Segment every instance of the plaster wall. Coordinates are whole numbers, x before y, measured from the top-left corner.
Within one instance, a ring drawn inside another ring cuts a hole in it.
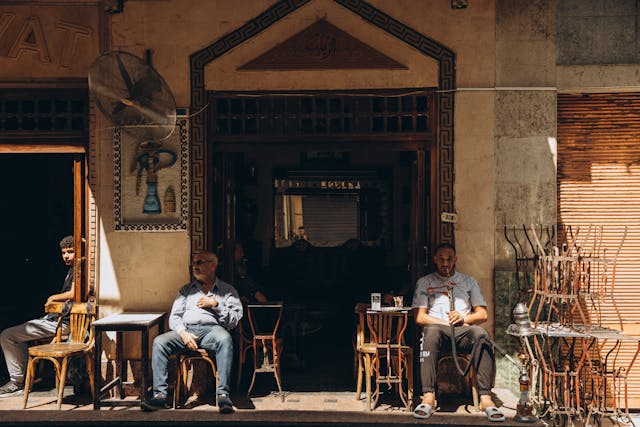
[[[289,15],[265,31],[207,66],[206,88],[222,90],[337,89],[435,86],[437,79],[436,63],[398,40],[370,25],[341,6],[328,0],[315,0]],[[173,90],[179,107],[189,105],[188,55],[243,24],[273,4],[269,1],[245,2],[240,9],[236,2],[181,0],[156,2],[126,2],[125,12],[114,16],[111,23],[111,49],[127,50],[142,56],[145,49],[153,50],[153,63]],[[454,50],[457,56],[457,84],[462,87],[493,87],[495,71],[494,1],[474,1],[466,10],[452,10],[448,2],[434,2],[426,3],[404,0],[395,2],[371,1],[372,5]],[[486,125],[481,132],[470,122],[469,126],[456,124],[456,204],[460,219],[456,233],[459,249],[459,269],[480,279],[490,299],[493,256],[491,233],[493,218],[493,172],[484,163],[479,170],[475,152],[489,162],[493,155],[493,137]],[[321,18],[325,19],[376,49],[408,66],[408,70],[388,71],[354,71],[240,72],[235,69]],[[177,233],[161,234],[153,238],[135,233],[120,234],[111,231],[111,224],[104,218],[107,246],[111,249],[112,271],[101,275],[101,281],[141,283],[144,289],[126,292],[127,300],[144,296],[144,304],[168,307],[181,277],[186,278],[186,265],[189,248],[187,236]],[[474,120],[491,123],[492,96],[472,94],[456,98],[456,118],[461,117],[458,111],[475,111]],[[162,256],[151,258],[146,266],[129,267],[128,258],[169,249],[181,260],[169,263]],[[157,271],[167,271],[172,270],[156,283],[158,289],[146,291],[149,275]],[[102,173],[107,178],[101,190],[107,193],[113,191],[108,178],[109,161]],[[120,290],[121,306],[129,304]],[[473,183],[475,191],[463,190],[469,183]],[[482,202],[482,209],[477,209],[477,199]],[[104,294],[107,285],[101,284]],[[111,209],[105,202],[104,210]]]
[[[558,48],[558,65],[637,64],[640,60],[640,51],[638,47],[639,32],[637,24],[639,10],[638,2],[634,0],[619,0],[613,1],[591,0],[558,0],[557,13],[559,23],[557,32]]]
[[[106,15],[101,2],[71,1],[54,2],[8,3],[0,8],[0,78],[5,85],[49,80],[57,83],[72,78],[84,86],[90,63],[104,50],[124,50],[143,57],[147,49],[151,50],[153,64],[172,89],[179,108],[190,104],[189,55],[239,27],[274,4],[271,0],[238,1],[154,0],[125,2],[122,14]],[[211,89],[246,90],[432,87],[437,85],[437,63],[408,45],[378,29],[338,4],[328,0],[313,0],[207,67],[207,87]],[[468,90],[459,92],[456,101],[455,204],[460,219],[456,227],[460,269],[479,278],[487,295],[491,299],[491,275],[494,245],[488,232],[494,219],[492,203],[494,174],[489,168],[494,149],[491,122],[493,102],[489,93],[481,92],[495,86],[495,0],[475,0],[466,9],[452,10],[449,2],[429,2],[372,0],[371,4],[401,22],[456,51],[457,66],[456,75],[457,86]],[[97,206],[99,274],[97,287],[103,313],[124,310],[168,310],[177,288],[188,279],[189,237],[187,232],[115,232],[114,227],[114,205],[112,127],[99,113],[95,119],[93,147],[96,167],[92,187]],[[237,67],[322,18],[407,66],[407,70],[383,70],[270,72],[262,73],[236,71]],[[34,29],[34,36],[21,32],[27,20]],[[40,26],[29,20],[33,15],[39,18]]]
[[[493,277],[494,182],[495,178],[494,161],[494,133],[493,120],[495,108],[493,90],[485,91],[461,91],[457,93],[455,114],[456,134],[454,150],[455,154],[456,171],[454,188],[456,196],[456,210],[458,214],[458,221],[455,225],[456,246],[458,253],[457,270],[474,276],[480,285],[483,293],[489,304],[489,320],[484,326],[489,330],[493,330],[494,307],[491,302],[494,294]]]
[[[99,53],[101,25],[103,21],[101,8],[97,5],[86,4],[70,7],[60,4],[45,6],[31,5],[26,2],[16,4],[0,4],[0,80],[6,85],[17,82],[63,79],[80,79],[85,82],[89,66]]]
[[[208,64],[205,69],[207,90],[292,90],[392,88],[436,87],[438,83],[437,60],[416,53],[414,49],[383,31],[370,25],[364,24],[361,18],[331,0],[315,0],[308,5],[290,14],[261,34],[251,39],[219,59]],[[254,71],[236,70],[241,66],[303,30],[317,21],[320,17],[384,54],[406,66],[406,70],[360,69],[344,70],[316,70]]]

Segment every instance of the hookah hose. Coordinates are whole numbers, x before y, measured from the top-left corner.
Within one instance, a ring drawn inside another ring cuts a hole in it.
[[[458,360],[455,333],[455,326],[450,322],[450,335],[451,351],[455,365],[457,370],[462,376],[466,376],[470,369],[472,363],[475,359],[475,352],[476,354],[479,347],[480,340],[475,342],[471,352],[471,357],[463,371]],[[447,286],[448,290],[448,294],[450,309],[450,311],[455,311],[455,303],[453,295],[453,286],[450,282]]]
[[[506,358],[520,369],[521,365],[517,362],[503,349],[492,339],[487,335],[482,337],[475,342],[470,353],[471,356],[469,361],[464,369],[462,369],[458,360],[457,354],[455,326],[450,323],[450,333],[451,351],[456,368],[460,375],[466,376],[470,369],[472,362],[476,359],[476,355],[481,347],[482,344],[486,343],[492,345],[502,356]],[[453,284],[449,283],[447,286],[448,290],[448,295],[450,307],[450,311],[455,311],[455,303],[453,295]]]

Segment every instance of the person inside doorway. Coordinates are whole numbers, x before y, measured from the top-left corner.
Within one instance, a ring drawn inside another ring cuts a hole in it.
[[[255,280],[249,275],[247,263],[243,245],[240,241],[236,241],[234,248],[234,284],[239,294],[241,299],[244,303],[263,302],[267,302],[267,298],[264,292],[264,288]]]
[[[143,399],[141,406],[142,411],[152,411],[169,407],[167,397],[169,356],[190,350],[205,349],[215,359],[218,373],[216,396],[219,413],[230,413],[234,411],[233,404],[230,398],[230,379],[234,353],[232,336],[229,331],[235,328],[243,315],[243,309],[237,290],[217,277],[218,258],[213,252],[203,251],[194,255],[192,262],[193,280],[180,289],[174,301],[169,319],[170,331],[156,337],[153,342],[152,355],[153,385],[154,397],[149,400]]]
[[[496,406],[492,398],[491,389],[495,380],[495,365],[494,354],[486,330],[478,326],[487,320],[487,305],[476,279],[456,271],[455,267],[457,259],[455,246],[444,242],[436,248],[434,259],[437,271],[417,280],[412,306],[417,311],[415,318],[416,324],[423,329],[419,359],[422,385],[422,400],[412,413],[415,418],[429,418],[436,408],[435,385],[437,374],[436,370],[440,354],[452,341],[452,329],[458,351],[471,353],[473,365],[477,367],[477,385],[480,398],[480,407],[485,413],[489,421],[504,421],[504,415]]]
[[[297,232],[294,236],[294,242],[296,241],[305,240],[303,241],[308,241],[308,238],[304,226],[299,226],[297,230]]]
[[[9,381],[0,388],[0,398],[20,395],[24,392],[25,370],[28,357],[28,346],[30,342],[35,340],[53,338],[59,323],[57,313],[49,313],[42,317],[3,330],[0,336],[0,342],[9,374]],[[51,303],[56,302],[66,301],[74,298],[73,276],[73,265],[75,257],[74,242],[73,236],[66,236],[60,241],[59,245],[63,262],[69,267],[60,292],[49,296],[45,303],[45,307]],[[61,325],[63,334],[68,333],[68,316],[62,319]]]

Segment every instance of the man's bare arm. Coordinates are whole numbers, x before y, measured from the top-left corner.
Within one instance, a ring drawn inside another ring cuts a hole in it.
[[[484,306],[474,306],[471,311],[464,319],[464,325],[478,325],[483,323],[487,321],[488,315],[487,308]]]
[[[417,308],[417,312],[415,314],[415,321],[418,326],[425,326],[433,324],[448,325],[449,323],[439,318],[429,315],[426,308]]]
[[[74,298],[75,293],[73,287],[68,291],[52,295],[48,298],[45,304],[45,306],[53,302],[64,301],[69,300]]]

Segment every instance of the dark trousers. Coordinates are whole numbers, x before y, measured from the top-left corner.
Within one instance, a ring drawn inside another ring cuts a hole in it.
[[[458,353],[471,353],[476,342],[480,341],[471,361],[476,370],[478,394],[483,395],[490,394],[495,378],[495,361],[494,354],[491,344],[482,338],[488,335],[486,330],[476,325],[470,326],[459,326],[455,328],[456,348]],[[451,348],[450,325],[430,325],[423,328],[419,359],[423,394],[429,392],[435,392],[435,386],[437,375],[437,365],[441,353],[449,353]],[[462,364],[460,368],[464,369],[466,365]]]

